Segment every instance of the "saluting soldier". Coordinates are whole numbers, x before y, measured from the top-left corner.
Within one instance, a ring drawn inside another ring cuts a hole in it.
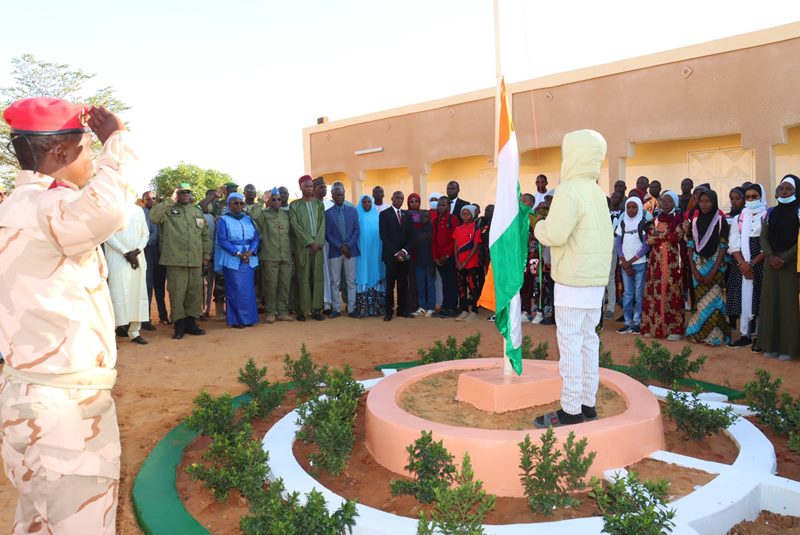
[[[289,213],[281,208],[281,194],[279,188],[274,188],[263,196],[268,205],[267,210],[257,210],[251,215],[262,238],[259,259],[263,266],[261,274],[262,278],[262,286],[266,300],[266,323],[272,323],[276,321],[294,321],[289,314],[289,293],[293,269]]]
[[[167,280],[171,309],[171,319],[174,324],[174,339],[181,339],[185,334],[202,335],[206,332],[196,324],[202,312],[202,269],[208,267],[212,246],[209,230],[201,209],[191,203],[191,186],[187,183],[181,183],[176,189],[171,199],[157,205],[150,212],[150,221],[163,226],[163,246],[159,262],[167,268]]]
[[[13,527],[1,531],[18,535],[37,532],[65,535],[110,535],[115,533],[120,464],[120,446],[115,405],[110,391],[116,380],[114,318],[107,282],[107,267],[100,245],[126,224],[126,206],[133,206],[137,195],[128,182],[128,165],[135,157],[128,144],[123,121],[103,108],[86,109],[59,99],[41,97],[16,101],[2,114],[10,127],[11,146],[21,168],[16,175],[14,191],[0,207],[0,271],[4,281],[0,288],[0,351],[6,356],[0,386],[0,449],[6,474],[19,493]],[[88,125],[104,146],[95,161],[96,173],[93,179],[91,136]]]

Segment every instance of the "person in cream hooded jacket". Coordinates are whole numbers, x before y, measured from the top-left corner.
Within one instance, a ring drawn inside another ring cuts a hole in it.
[[[592,130],[580,130],[566,134],[563,139],[561,176],[558,192],[545,219],[535,219],[534,235],[543,245],[551,247],[552,265],[552,277],[555,282],[555,312],[560,359],[559,370],[562,377],[561,409],[536,419],[536,425],[542,427],[572,424],[596,418],[595,401],[599,380],[599,338],[595,330],[600,320],[604,293],[611,261],[613,234],[605,195],[597,183],[608,145],[602,135]]]

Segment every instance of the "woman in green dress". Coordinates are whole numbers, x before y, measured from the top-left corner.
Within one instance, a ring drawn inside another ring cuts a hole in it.
[[[790,360],[800,356],[800,317],[798,297],[797,264],[798,232],[800,228],[798,217],[798,201],[796,195],[800,180],[796,175],[785,175],[778,188],[778,205],[769,211],[761,232],[761,246],[766,258],[759,314],[758,342],[766,357],[782,360]]]

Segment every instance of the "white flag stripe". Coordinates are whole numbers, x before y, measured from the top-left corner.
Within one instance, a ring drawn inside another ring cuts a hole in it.
[[[490,247],[509,227],[517,216],[519,208],[518,190],[519,158],[515,133],[512,131],[508,142],[503,146],[498,155],[498,172],[495,205],[495,210],[490,229],[490,237],[489,241]]]

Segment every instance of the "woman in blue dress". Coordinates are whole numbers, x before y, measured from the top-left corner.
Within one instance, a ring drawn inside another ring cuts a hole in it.
[[[357,290],[355,311],[360,317],[383,316],[385,309],[385,266],[381,259],[382,244],[379,232],[379,213],[373,204],[373,197],[363,194],[356,208],[358,213],[359,223],[359,249],[361,253],[357,258],[356,269],[356,284]]]
[[[249,327],[258,322],[258,315],[254,283],[254,271],[258,264],[258,249],[261,239],[251,218],[244,211],[244,196],[239,193],[231,193],[226,202],[227,210],[217,222],[214,267],[215,271],[223,273],[225,283],[226,305],[226,318],[228,325],[237,328]]]

